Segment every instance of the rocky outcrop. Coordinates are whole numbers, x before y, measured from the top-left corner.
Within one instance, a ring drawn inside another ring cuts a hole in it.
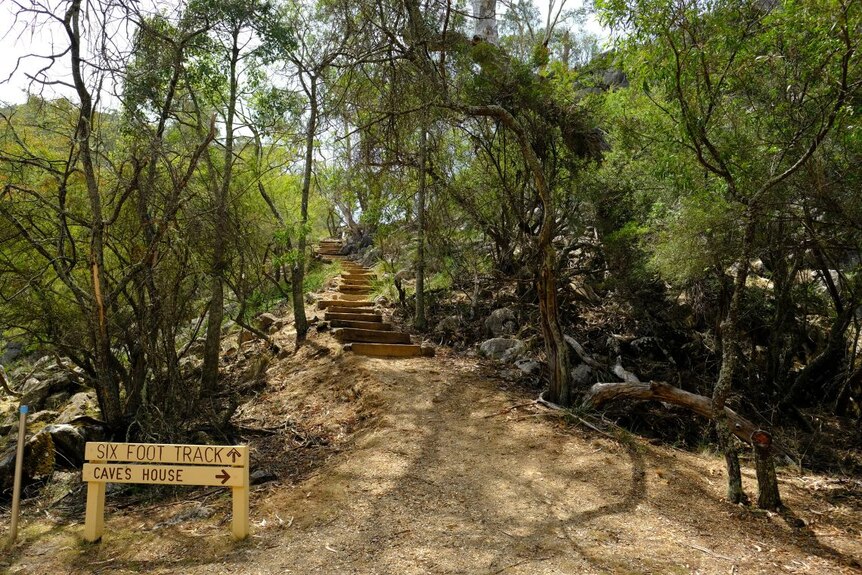
[[[504,362],[505,363],[510,363],[522,357],[526,351],[526,346],[522,341],[512,338],[492,338],[482,343],[479,348],[479,354],[484,357]]]
[[[516,333],[517,329],[516,317],[513,311],[507,308],[501,308],[493,311],[486,319],[484,323],[485,330],[491,335],[496,338]]]

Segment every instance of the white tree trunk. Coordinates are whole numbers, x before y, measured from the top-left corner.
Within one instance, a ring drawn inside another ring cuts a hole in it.
[[[498,44],[498,36],[496,14],[496,0],[473,0],[473,13],[475,21],[474,37],[494,44]]]

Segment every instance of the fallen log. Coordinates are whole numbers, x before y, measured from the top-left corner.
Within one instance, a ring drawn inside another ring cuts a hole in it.
[[[591,387],[584,400],[586,406],[597,408],[606,403],[619,399],[651,400],[664,402],[686,408],[701,416],[712,419],[711,399],[707,397],[682,390],[666,383],[660,382],[637,383],[633,382],[621,382],[617,383],[596,383]],[[753,434],[759,430],[758,426],[744,418],[728,407],[725,407],[728,427],[734,434],[747,444],[751,444]]]

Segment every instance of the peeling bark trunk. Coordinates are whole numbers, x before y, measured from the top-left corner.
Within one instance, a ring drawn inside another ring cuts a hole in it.
[[[494,44],[498,44],[498,35],[496,15],[496,0],[472,0],[473,16],[475,20],[474,33],[474,37]]]

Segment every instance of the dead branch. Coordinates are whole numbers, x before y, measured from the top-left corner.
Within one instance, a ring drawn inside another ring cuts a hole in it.
[[[660,401],[684,407],[706,418],[712,419],[712,403],[710,398],[682,390],[663,382],[650,382],[646,383],[628,382],[618,383],[597,383],[592,386],[585,397],[584,404],[593,408],[597,408],[606,403],[619,399]],[[744,418],[728,407],[724,407],[728,426],[733,433],[747,444],[751,442],[752,434],[760,428],[755,424]]]

